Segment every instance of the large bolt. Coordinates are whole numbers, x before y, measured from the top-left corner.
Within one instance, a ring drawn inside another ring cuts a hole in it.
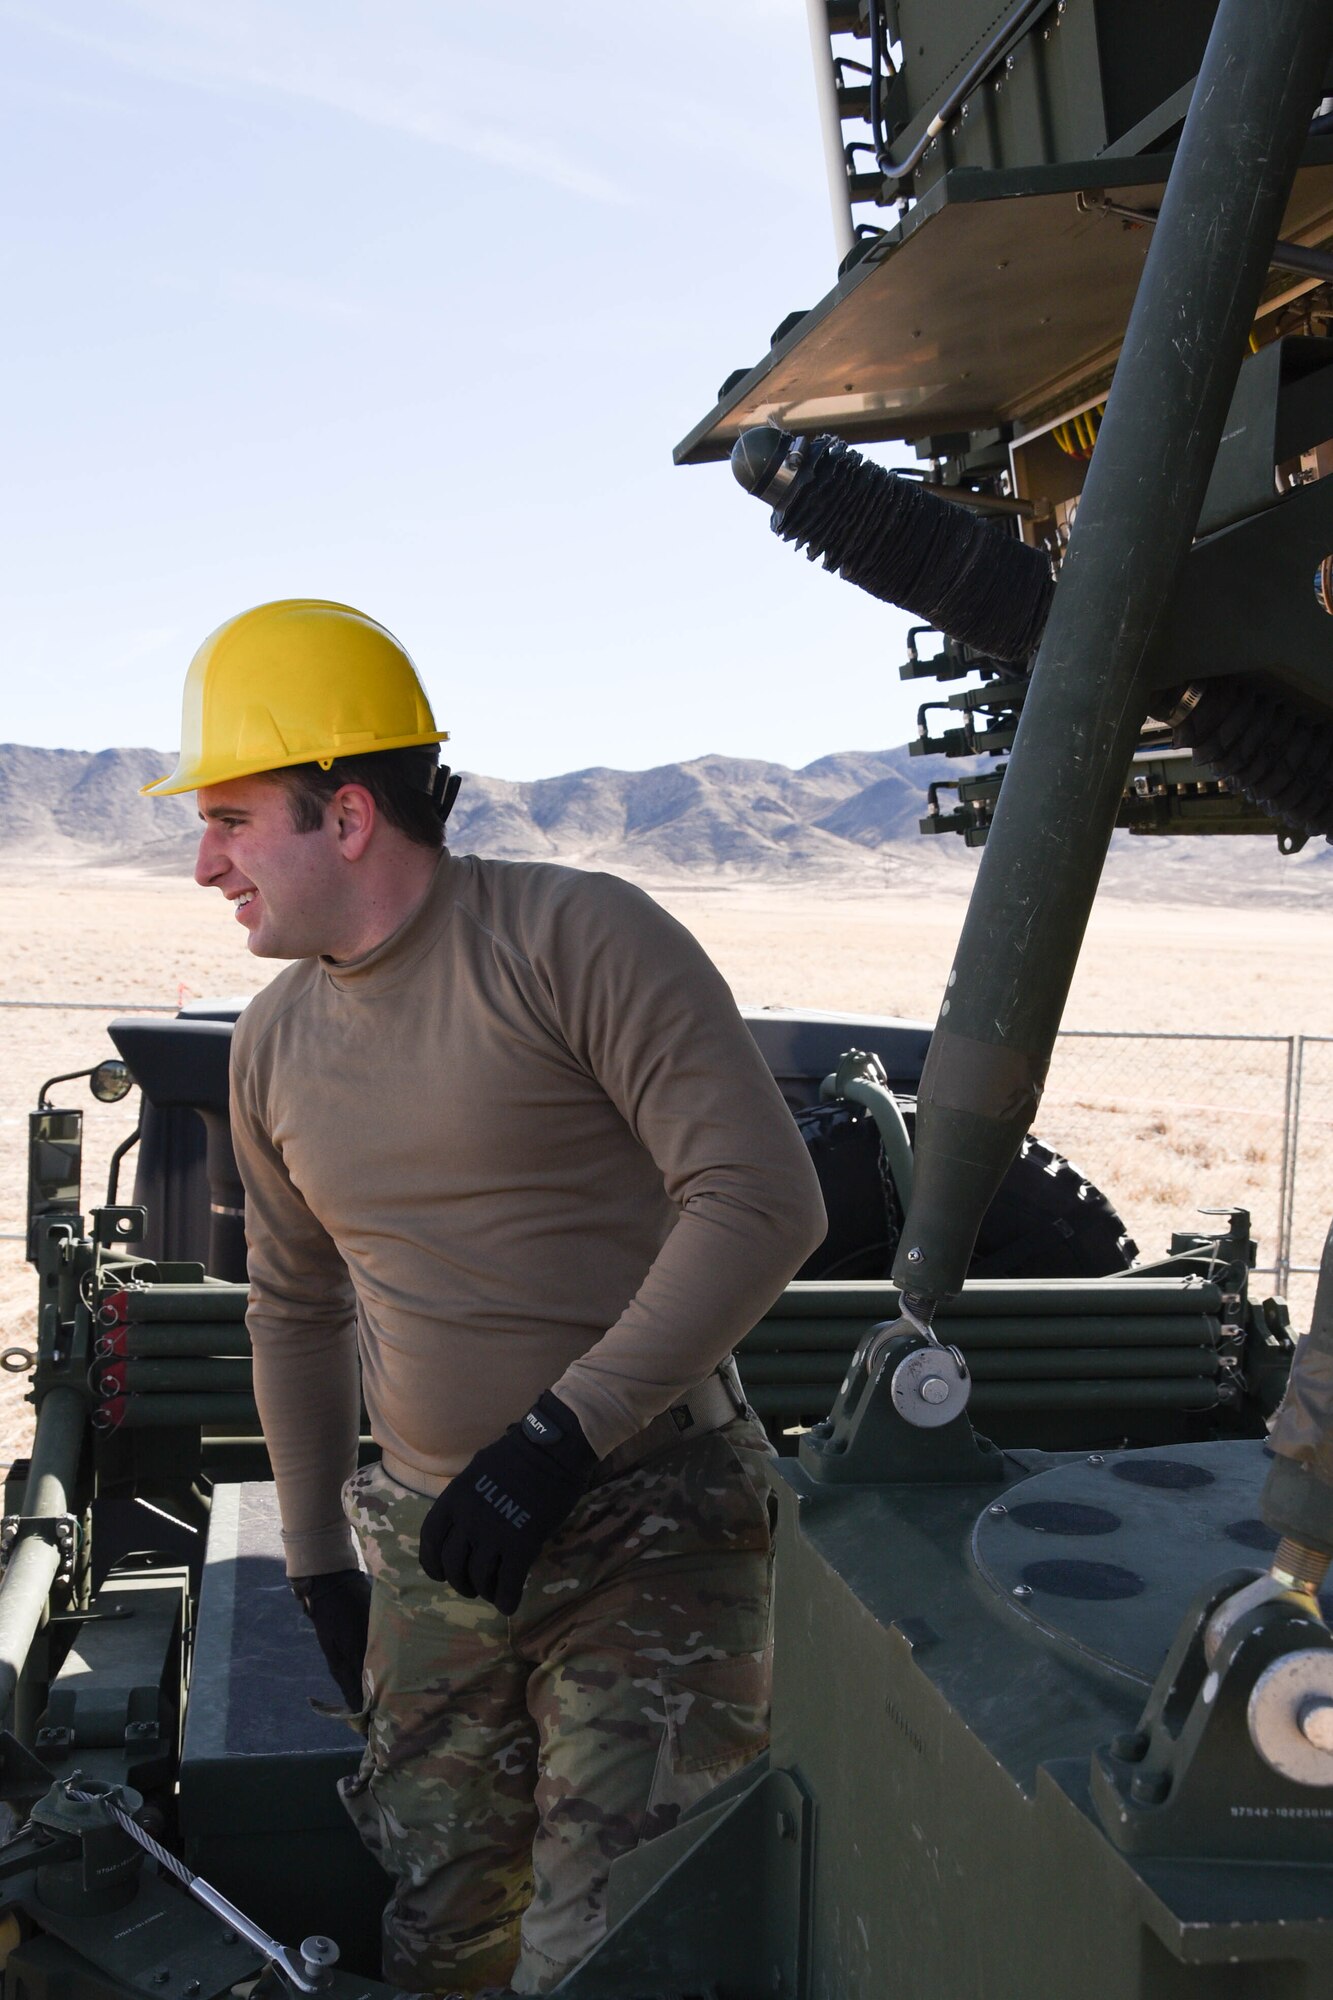
[[[1302,1703],[1298,1713],[1298,1725],[1303,1736],[1317,1749],[1324,1752],[1333,1752],[1333,1700],[1325,1696],[1311,1696]]]
[[[301,1939],[301,1969],[313,1987],[331,1986],[333,1979],[333,1968],[338,1964],[338,1948],[331,1937],[317,1936]]]
[[[920,1383],[919,1392],[922,1400],[928,1404],[938,1406],[947,1401],[950,1393],[948,1382],[939,1377],[931,1376],[926,1378]]]

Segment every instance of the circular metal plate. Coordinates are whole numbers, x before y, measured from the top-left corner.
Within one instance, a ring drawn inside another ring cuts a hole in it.
[[[1300,1725],[1305,1704],[1322,1707],[1333,1700],[1333,1651],[1322,1648],[1292,1652],[1277,1658],[1257,1679],[1250,1695],[1247,1717],[1253,1745],[1272,1770],[1296,1783],[1311,1786],[1327,1787],[1333,1784],[1333,1750],[1322,1749],[1304,1733]]]
[[[980,1575],[1023,1617],[1094,1665],[1149,1685],[1157,1672],[1192,1598],[1209,1579],[1241,1568],[1263,1569],[1278,1540],[1259,1519],[1259,1498],[1268,1467],[1259,1439],[1095,1455],[1069,1460],[1012,1487],[980,1516],[973,1534],[973,1557]]]
[[[917,1428],[933,1428],[942,1426],[958,1416],[966,1406],[970,1392],[970,1379],[952,1349],[938,1345],[930,1345],[912,1351],[894,1368],[889,1387],[893,1404],[905,1421]]]

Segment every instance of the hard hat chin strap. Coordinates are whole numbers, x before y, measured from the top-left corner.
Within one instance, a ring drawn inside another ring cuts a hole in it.
[[[433,773],[428,788],[431,798],[442,824],[447,822],[461,786],[461,774],[455,774],[447,764],[439,764]]]

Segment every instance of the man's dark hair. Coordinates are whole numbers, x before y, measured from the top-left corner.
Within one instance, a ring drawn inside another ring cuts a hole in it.
[[[297,832],[314,832],[322,826],[328,802],[340,787],[353,782],[367,789],[384,819],[414,843],[437,850],[445,845],[444,823],[429,791],[439,763],[436,746],[423,746],[335,759],[326,771],[316,762],[287,767],[267,774],[285,788],[292,825]]]

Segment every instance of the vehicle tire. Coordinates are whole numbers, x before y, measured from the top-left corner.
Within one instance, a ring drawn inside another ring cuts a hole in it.
[[[969,1272],[971,1278],[1104,1276],[1128,1268],[1138,1253],[1112,1203],[1080,1171],[1036,1137],[1028,1136],[983,1220]],[[889,1278],[902,1227],[902,1207],[870,1112],[845,1102],[832,1102],[795,1114],[819,1179],[830,1221],[825,1240],[796,1274],[798,1279]],[[909,1133],[915,1130],[915,1102],[900,1098]]]

